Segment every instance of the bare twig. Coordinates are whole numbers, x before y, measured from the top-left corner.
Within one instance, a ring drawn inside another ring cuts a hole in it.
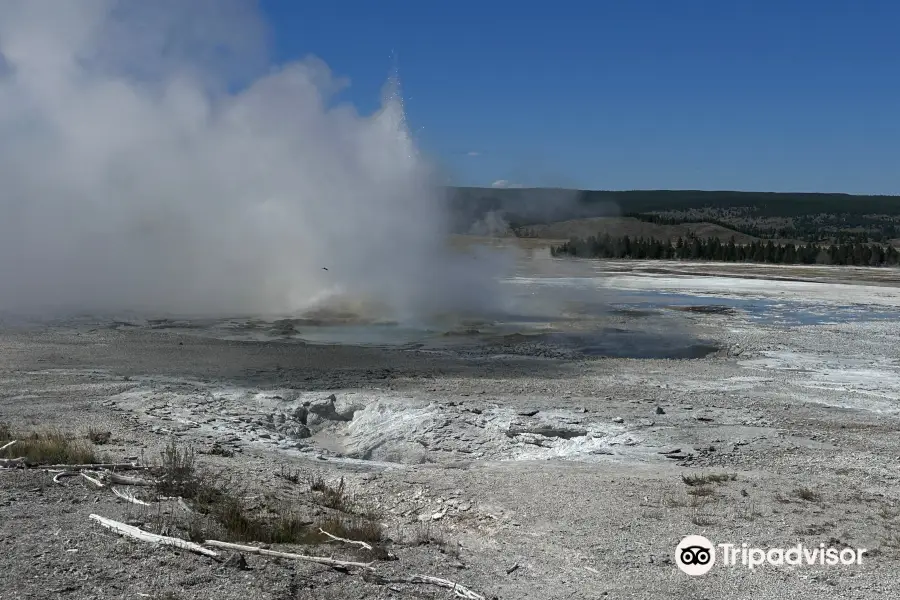
[[[219,554],[214,551],[191,542],[177,538],[154,534],[132,526],[103,517],[95,514],[91,514],[90,519],[97,521],[100,525],[121,535],[141,541],[176,547],[198,553],[209,557],[218,558]]]
[[[425,584],[437,586],[451,590],[456,597],[468,600],[485,600],[485,597],[460,584],[445,579],[424,575],[413,575],[409,577],[391,579],[375,576],[369,580],[379,584]]]
[[[325,531],[321,527],[318,531],[332,540],[346,543],[359,546],[367,550],[371,550],[373,549],[371,545],[363,541],[352,540],[335,536]]]
[[[319,557],[289,553],[275,551],[257,547],[241,545],[232,543],[213,540],[206,540],[203,545],[244,552],[289,559],[299,560],[318,563],[334,567],[354,567],[373,570],[372,563],[365,563],[344,561],[323,557]]]
[[[116,496],[133,504],[145,506],[150,506],[150,503],[137,498],[132,494],[128,492],[121,491],[114,487],[110,489]]]
[[[9,442],[2,446],[0,446],[0,452],[1,452],[11,447],[16,444],[18,440],[13,440]]]
[[[23,457],[17,457],[19,458],[8,459],[4,459],[0,458],[0,467],[7,468],[22,467],[26,467],[25,458]]]
[[[89,475],[85,472],[81,472],[81,476],[85,479],[93,484],[98,487],[102,488],[106,486],[100,481]]]

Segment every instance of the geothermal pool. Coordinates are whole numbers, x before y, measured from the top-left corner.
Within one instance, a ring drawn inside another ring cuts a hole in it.
[[[885,285],[751,278],[737,270],[708,276],[688,272],[699,267],[690,263],[668,265],[669,273],[663,273],[643,262],[609,262],[542,258],[520,263],[517,274],[500,282],[506,308],[492,313],[439,315],[426,319],[400,321],[375,318],[336,304],[320,306],[314,312],[265,318],[249,317],[206,319],[121,315],[115,318],[91,316],[55,320],[55,326],[100,327],[149,329],[231,340],[401,348],[479,356],[513,355],[573,359],[595,357],[696,359],[718,352],[723,344],[704,326],[727,319],[729,323],[787,328],[894,320],[900,318],[900,288]],[[27,324],[28,320],[7,316],[3,324]]]
[[[729,276],[663,275],[635,270],[624,275],[622,263],[601,263],[596,261],[544,260],[524,265],[518,274],[501,282],[508,295],[508,310],[474,315],[442,315],[426,320],[401,322],[368,318],[356,313],[321,306],[314,314],[287,315],[267,319],[244,317],[202,320],[124,318],[113,322],[113,327],[146,327],[225,339],[401,348],[480,355],[529,355],[553,358],[582,358],[593,357],[690,359],[703,357],[720,350],[720,343],[706,334],[702,325],[726,317],[730,322],[781,327],[859,323],[900,318],[900,289],[894,287],[809,281],[750,279],[738,273]]]

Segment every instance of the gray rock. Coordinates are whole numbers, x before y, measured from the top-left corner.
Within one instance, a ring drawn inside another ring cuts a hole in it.
[[[353,410],[348,414],[338,412],[335,406],[336,396],[333,394],[324,399],[311,402],[308,408],[309,415],[318,415],[322,420],[339,421],[351,421],[353,417]]]
[[[293,423],[288,423],[278,427],[278,433],[286,437],[296,439],[305,439],[311,437],[311,430],[305,425]]]
[[[245,559],[243,555],[239,553],[233,553],[222,565],[227,568],[231,568],[241,570],[246,570],[248,566]]]
[[[307,427],[318,430],[320,428],[328,421],[319,415],[314,413],[310,413],[305,419],[305,423]]]

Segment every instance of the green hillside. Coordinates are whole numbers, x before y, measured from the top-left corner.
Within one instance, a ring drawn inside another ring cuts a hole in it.
[[[513,228],[599,217],[626,216],[656,224],[710,223],[755,237],[823,241],[886,241],[900,237],[900,196],[851,195],[847,194],[672,190],[596,191],[542,188],[528,189],[452,188],[449,192],[456,232],[462,232],[491,213],[500,214]]]

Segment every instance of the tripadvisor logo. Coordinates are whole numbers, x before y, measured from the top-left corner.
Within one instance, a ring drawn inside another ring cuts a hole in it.
[[[676,547],[675,558],[678,568],[689,575],[696,576],[703,575],[710,571],[717,562],[725,566],[734,566],[741,565],[752,570],[765,564],[798,566],[807,565],[845,566],[862,564],[863,554],[868,550],[864,548],[842,548],[826,547],[824,543],[809,548],[801,543],[789,548],[771,548],[766,550],[749,546],[746,542],[739,545],[727,543],[714,544],[707,538],[697,535],[689,535],[682,539]]]
[[[676,548],[676,563],[681,570],[689,575],[697,576],[706,574],[713,566],[715,562],[715,547],[707,538],[697,535],[689,535],[682,539]]]

